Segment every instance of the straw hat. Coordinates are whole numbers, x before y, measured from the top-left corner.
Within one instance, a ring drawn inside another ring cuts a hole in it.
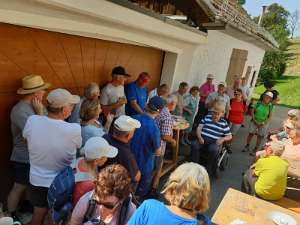
[[[17,94],[24,95],[33,93],[37,91],[47,89],[52,84],[48,83],[45,83],[41,76],[37,75],[27,75],[29,76],[25,76],[22,80],[22,87],[17,90]]]

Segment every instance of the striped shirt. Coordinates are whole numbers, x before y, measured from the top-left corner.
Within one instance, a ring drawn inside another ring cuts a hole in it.
[[[212,139],[216,140],[222,137],[226,136],[231,135],[230,129],[226,120],[222,118],[217,122],[213,122],[212,117],[212,115],[207,115],[201,120],[200,124],[203,125],[201,136],[204,137],[212,138]]]

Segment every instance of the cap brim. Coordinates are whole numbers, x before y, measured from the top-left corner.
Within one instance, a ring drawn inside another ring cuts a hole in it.
[[[80,97],[77,95],[72,95],[72,98],[69,103],[74,104],[78,104],[80,101]]]
[[[52,85],[50,83],[46,83],[42,86],[37,88],[29,89],[31,90],[27,89],[20,88],[17,90],[17,94],[23,95],[27,94],[31,94],[37,91],[43,90],[48,88]]]
[[[112,146],[109,146],[108,149],[107,153],[106,154],[105,156],[104,154],[105,157],[112,158],[116,157],[118,153],[118,149]]]

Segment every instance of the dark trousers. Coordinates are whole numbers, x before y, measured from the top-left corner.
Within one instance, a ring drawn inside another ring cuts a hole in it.
[[[198,125],[203,118],[207,115],[208,111],[205,105],[205,102],[203,102],[199,101],[198,110],[198,111],[194,120],[194,127],[198,126]]]
[[[217,166],[217,159],[220,146],[216,144],[216,140],[208,138],[204,138],[204,144],[200,144],[197,138],[194,142],[192,142],[191,148],[191,152],[192,162],[199,163],[200,165],[201,161],[201,160],[205,159],[206,161],[205,166],[209,175],[211,176],[215,175],[216,170]]]

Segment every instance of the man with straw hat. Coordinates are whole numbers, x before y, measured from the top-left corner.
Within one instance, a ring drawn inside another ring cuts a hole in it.
[[[22,87],[17,90],[17,94],[22,95],[22,99],[12,108],[10,116],[11,122],[11,129],[13,141],[13,149],[11,157],[11,161],[13,161],[14,167],[14,184],[8,196],[7,204],[8,210],[12,217],[17,220],[16,215],[16,210],[20,200],[26,188],[29,183],[29,157],[28,152],[27,145],[25,141],[22,136],[22,132],[26,122],[29,116],[36,114],[40,115],[44,113],[44,107],[42,101],[45,91],[51,84],[44,82],[41,76],[37,75],[27,75],[22,80]]]

